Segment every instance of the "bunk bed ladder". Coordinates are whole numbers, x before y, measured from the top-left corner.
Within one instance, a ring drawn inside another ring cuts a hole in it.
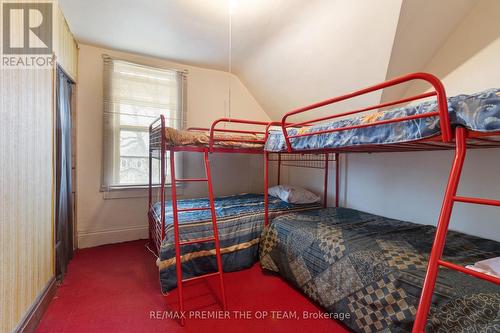
[[[424,332],[426,325],[438,272],[440,266],[467,274],[496,284],[500,284],[500,278],[482,273],[448,262],[442,259],[443,252],[453,207],[455,202],[469,203],[496,206],[500,206],[500,200],[491,200],[487,199],[457,196],[457,190],[466,154],[467,144],[466,146],[467,133],[464,128],[458,127],[455,134],[456,144],[455,155],[444,198],[438,223],[434,241],[429,260],[425,278],[413,328],[412,333],[420,333]]]
[[[177,286],[178,290],[180,319],[181,327],[186,323],[183,314],[184,310],[183,287],[183,283],[208,277],[218,275],[220,284],[221,295],[223,310],[227,310],[223,276],[223,272],[220,245],[218,232],[211,173],[208,148],[204,152],[204,161],[206,178],[194,178],[176,179],[175,174],[175,160],[174,155],[175,151],[171,148],[170,153],[171,191],[172,195],[172,206],[174,225],[174,230],[176,261]],[[217,264],[217,271],[215,272],[184,279],[183,279],[181,259],[181,246],[199,243],[211,242],[213,240],[215,247],[215,252]],[[210,210],[213,229],[213,236],[209,237],[184,241],[180,241],[179,224],[178,214],[184,212],[200,210]],[[176,182],[207,182],[209,198],[209,207],[203,207],[179,209],[177,203]]]

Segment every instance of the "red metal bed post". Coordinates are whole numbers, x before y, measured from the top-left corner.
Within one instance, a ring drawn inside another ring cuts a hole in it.
[[[216,251],[216,257],[221,293],[222,302],[224,312],[227,308],[225,292],[223,277],[223,271],[221,255],[219,238],[218,231],[216,214],[214,202],[213,185],[212,186],[210,163],[208,149],[204,153],[204,158],[206,175],[208,182],[208,187],[210,207],[211,212],[214,238],[215,247]]]
[[[148,235],[149,237],[148,246],[151,246],[153,240],[152,237],[152,231],[153,233],[152,227],[154,226],[152,223],[150,216],[151,207],[152,203],[152,155],[151,140],[149,143],[149,160],[148,171],[149,175],[148,198],[148,223],[149,227],[148,229],[149,231]],[[152,129],[152,125],[150,125],[149,129],[149,133],[151,133]],[[155,247],[156,249],[156,245],[155,243]]]
[[[266,150],[266,152],[264,152],[264,224],[265,226],[269,224],[269,207],[268,188],[268,180],[269,166],[268,168],[269,160],[269,154]]]
[[[165,193],[164,189],[165,189],[166,165],[165,166],[166,158],[166,144],[165,140],[164,135],[162,135],[161,144],[161,151],[160,155],[161,161],[160,163],[161,169],[160,175],[161,179],[160,198],[161,206],[161,240],[157,243],[161,244],[165,236]],[[165,127],[165,120],[163,114],[160,118],[161,120],[161,125],[162,131]],[[159,245],[158,246],[158,253],[159,251]]]
[[[326,153],[324,155],[325,160],[324,165],[324,190],[323,197],[324,195],[323,202],[323,208],[325,208],[327,207],[328,195],[328,177],[329,159],[329,155],[330,154]]]
[[[278,153],[278,162],[277,179],[277,185],[280,185],[281,171],[281,153]]]
[[[339,206],[339,188],[340,178],[339,180],[340,172],[340,168],[339,170],[340,164],[339,159],[340,155],[339,153],[335,153],[335,198],[335,207],[338,208]]]
[[[458,127],[455,132],[456,142],[455,155],[447,186],[438,223],[432,250],[430,254],[426,275],[424,281],[421,295],[412,332],[415,333],[420,333],[424,331],[426,324],[439,267],[439,262],[441,258],[445,244],[446,237],[451,216],[454,202],[466,153],[466,132],[464,128]]]
[[[178,213],[177,200],[176,186],[175,171],[175,153],[174,149],[170,149],[170,154],[169,158],[170,162],[171,184],[172,204],[174,231],[175,254],[176,260],[176,271],[178,294],[180,317],[180,323],[183,327],[185,323],[184,317],[182,315],[184,307],[183,298],[182,264],[181,260],[180,249],[180,242]],[[165,218],[164,208],[165,204],[162,198],[162,222]],[[162,230],[162,241],[164,238],[165,230],[163,225]],[[164,181],[162,181],[162,194],[164,187]],[[162,156],[162,162],[164,159]],[[163,167],[162,170],[163,173]]]

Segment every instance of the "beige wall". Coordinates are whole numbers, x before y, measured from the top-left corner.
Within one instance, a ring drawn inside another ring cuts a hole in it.
[[[452,158],[452,152],[420,152],[416,153],[357,155],[349,155],[347,182],[347,205],[351,207],[395,218],[427,224],[436,224]],[[423,70],[436,74],[442,79],[449,95],[476,92],[488,88],[500,86],[500,22],[497,15],[500,11],[500,2],[495,0],[483,0],[478,3],[452,34],[431,61]],[[500,199],[500,179],[497,174],[500,163],[500,149],[495,149],[469,151],[459,189],[460,194]],[[456,204],[450,228],[491,239],[500,240],[499,208],[461,204]],[[415,86],[410,89],[412,93],[425,90],[423,86]]]
[[[207,127],[213,120],[228,115],[228,99],[229,76],[224,72],[187,66],[158,59],[129,54],[86,45],[80,45],[79,60],[79,82],[77,102],[78,121],[77,128],[77,183],[77,222],[79,247],[86,247],[147,237],[147,191],[140,190],[103,193],[99,191],[101,171],[103,102],[102,95],[102,54],[159,67],[185,69],[189,71],[187,83],[187,125]],[[261,156],[216,155],[211,158],[216,195],[221,195],[257,191],[261,191],[262,177]],[[232,75],[231,80],[231,116],[235,118],[246,118],[261,120],[270,119],[238,79]],[[184,157],[185,177],[194,177],[203,175],[203,166],[200,153]],[[206,196],[206,184],[188,184],[181,192],[182,197],[191,197]]]

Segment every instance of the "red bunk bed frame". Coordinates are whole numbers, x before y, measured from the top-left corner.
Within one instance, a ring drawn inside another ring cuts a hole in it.
[[[330,99],[288,112],[283,117],[281,123],[270,123],[266,132],[266,140],[270,126],[279,124],[283,133],[286,144],[286,151],[279,154],[294,153],[326,153],[383,152],[393,152],[423,150],[455,149],[455,154],[445,193],[424,281],[412,333],[419,333],[424,332],[430,307],[433,292],[439,268],[441,266],[467,274],[500,285],[500,278],[485,274],[442,260],[442,255],[454,202],[470,203],[483,205],[500,206],[500,200],[458,196],[457,189],[466,155],[467,148],[500,147],[500,141],[488,140],[489,136],[500,136],[500,132],[482,133],[468,130],[462,127],[452,129],[450,124],[446,94],[444,86],[438,78],[428,73],[412,73],[348,94]],[[350,147],[332,148],[312,150],[297,150],[292,147],[290,139],[366,127],[370,127],[428,117],[439,117],[441,135],[405,143],[370,145]],[[422,80],[428,82],[433,87],[433,91],[394,101],[379,104],[355,110],[294,123],[287,120],[292,116],[393,86],[415,80]],[[426,98],[437,97],[438,111],[363,124],[294,135],[289,135],[287,129],[291,127],[306,126],[332,119],[353,115]],[[265,151],[264,155],[265,165],[265,189],[267,194],[269,170],[268,169],[269,155],[273,153]],[[269,224],[268,213],[268,199],[266,195],[265,200],[265,223]],[[335,185],[338,189],[338,178]]]
[[[264,154],[264,146],[270,126],[275,125],[281,125],[281,122],[267,122],[226,118],[221,118],[214,121],[210,128],[190,127],[186,131],[201,131],[209,133],[209,141],[207,145],[198,146],[192,145],[181,146],[175,145],[168,145],[164,134],[166,127],[165,117],[162,115],[149,126],[150,139],[149,154],[149,193],[148,204],[149,242],[154,245],[153,249],[158,256],[161,244],[165,237],[165,204],[161,205],[161,217],[155,214],[153,208],[153,188],[159,188],[159,202],[165,203],[165,191],[167,170],[169,166],[171,182],[170,186],[173,216],[174,235],[176,262],[181,262],[180,251],[182,246],[195,243],[214,241],[218,271],[213,273],[202,275],[187,279],[182,279],[182,265],[176,265],[176,272],[178,284],[179,309],[180,313],[184,310],[183,292],[183,283],[211,276],[218,275],[220,280],[222,308],[227,309],[223,277],[223,273],[214,201],[209,154],[214,153],[255,154]],[[308,168],[324,169],[323,207],[327,207],[329,161],[334,161],[336,166],[335,205],[338,206],[339,183],[338,178],[339,163],[338,154],[334,154],[334,160],[328,153],[322,154],[285,154],[288,156],[296,155],[294,159],[282,158],[280,154],[276,154],[276,158],[268,158],[267,161],[277,161],[277,180],[280,185],[282,166],[298,166]],[[213,231],[214,236],[209,238],[180,241],[179,224],[178,214],[183,212],[206,209],[211,211]],[[184,182],[207,182],[208,186],[209,208],[177,209],[177,183]],[[175,178],[175,152],[188,152],[203,153],[206,178]],[[227,125],[231,123],[264,127],[263,130],[245,130],[221,128],[216,127],[222,124]],[[263,137],[255,139],[217,138],[216,132],[222,133],[259,135]],[[262,144],[260,148],[224,147],[217,144],[225,141],[238,142],[253,144]],[[160,183],[156,185],[152,183],[153,170],[152,159],[158,159],[160,163]],[[170,152],[169,165],[167,166],[166,152]],[[266,204],[265,220],[268,220],[268,208]],[[180,323],[183,327],[186,321],[181,316]],[[264,197],[268,201],[268,194],[265,190]],[[299,163],[307,163],[302,165],[296,165]],[[265,182],[266,189],[269,183]],[[265,156],[270,157],[266,152]]]
[[[260,126],[264,129],[267,128],[268,122],[223,118],[217,120],[213,122],[210,129],[190,127],[187,131],[210,131],[209,144],[200,146],[190,145],[185,146],[169,145],[165,137],[166,124],[164,115],[162,115],[149,126],[150,139],[149,152],[149,195],[148,203],[149,240],[154,246],[154,250],[158,256],[161,244],[165,237],[165,191],[167,171],[168,166],[170,170],[170,186],[173,215],[174,237],[176,258],[176,263],[181,263],[181,246],[190,244],[208,242],[214,242],[216,252],[217,268],[216,272],[185,279],[182,278],[182,265],[176,264],[176,269],[179,304],[179,310],[182,314],[184,308],[183,283],[217,275],[220,281],[221,298],[223,310],[227,308],[226,303],[220,247],[214,201],[213,187],[209,157],[209,153],[263,154],[263,148],[250,148],[222,146],[217,144],[225,142],[237,142],[264,145],[265,140],[257,137],[266,135],[264,131],[245,130],[217,128],[219,124],[238,124]],[[210,210],[213,230],[213,237],[181,241],[179,233],[179,213],[196,210]],[[178,209],[177,184],[186,182],[207,182],[209,203],[209,208],[200,208]],[[175,152],[185,152],[204,153],[205,178],[176,178],[175,171]],[[243,134],[250,134],[255,135],[257,139],[223,138],[216,138],[215,132]],[[159,199],[161,203],[161,217],[154,213],[153,206],[153,188],[159,188]],[[152,181],[153,171],[152,159],[158,159],[160,163],[160,183],[155,185]],[[185,322],[182,316],[180,322],[183,327]],[[169,164],[167,167],[167,152],[169,152]]]

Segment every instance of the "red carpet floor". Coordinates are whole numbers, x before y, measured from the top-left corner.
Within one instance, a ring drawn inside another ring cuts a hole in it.
[[[146,241],[136,241],[80,250],[76,254],[69,266],[67,275],[39,325],[37,332],[72,332],[225,332],[229,331],[248,332],[350,332],[340,324],[330,319],[303,319],[303,313],[317,314],[322,313],[320,309],[276,275],[264,273],[258,264],[247,270],[225,274],[226,290],[230,319],[188,319],[183,329],[175,320],[166,318],[165,312],[177,310],[177,293],[174,291],[165,298],[160,292],[157,271],[152,254],[145,247]],[[186,283],[185,302],[187,311],[202,311],[207,314],[221,309],[218,303],[218,281],[216,277]],[[295,312],[298,319],[277,318]],[[276,312],[273,318],[270,311],[288,311]],[[244,311],[247,315],[248,319],[242,318]],[[240,318],[236,318],[236,311],[240,314]]]

